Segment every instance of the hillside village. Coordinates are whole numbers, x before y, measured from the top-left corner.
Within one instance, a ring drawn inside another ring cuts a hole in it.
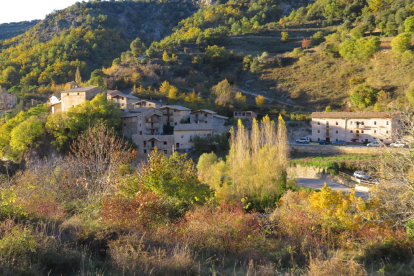
[[[108,101],[116,102],[123,112],[121,126],[121,130],[124,136],[132,140],[137,147],[137,156],[144,160],[151,151],[156,148],[168,156],[175,152],[188,152],[194,148],[194,138],[198,137],[211,139],[217,134],[227,134],[230,129],[229,118],[218,114],[214,111],[206,109],[194,110],[178,105],[169,105],[160,100],[148,100],[114,90],[103,90],[97,87],[80,87],[74,82],[70,82],[67,89],[56,95],[52,95],[49,99],[48,104],[52,113],[61,112],[67,112],[70,108],[92,99],[100,93],[106,93]],[[388,145],[401,138],[400,126],[400,119],[399,112],[312,112],[310,127],[302,126],[298,128],[288,127],[290,141],[294,141],[302,134],[310,134],[310,141],[318,142],[323,141],[327,143],[342,141],[346,143],[370,143],[375,141]],[[234,119],[240,119],[251,124],[253,119],[257,118],[258,114],[252,111],[233,111]]]
[[[142,158],[146,158],[150,152],[156,148],[168,156],[175,152],[187,152],[194,148],[194,140],[195,136],[212,139],[217,134],[228,133],[230,129],[228,125],[228,117],[222,116],[211,110],[205,109],[192,111],[191,109],[178,105],[171,105],[165,104],[161,101],[155,101],[140,99],[137,97],[117,91],[109,90],[105,91],[97,87],[79,87],[74,81],[68,84],[68,89],[63,91],[59,94],[53,95],[49,98],[48,105],[52,113],[63,112],[67,112],[70,108],[92,99],[97,95],[101,93],[106,93],[108,101],[112,101],[118,104],[120,108],[123,112],[121,126],[122,133],[133,141],[137,147],[137,155]]]

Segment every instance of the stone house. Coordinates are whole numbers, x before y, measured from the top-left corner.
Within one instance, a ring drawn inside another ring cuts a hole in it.
[[[173,135],[140,135],[136,134],[131,136],[133,141],[137,146],[137,156],[142,159],[146,158],[149,153],[156,148],[157,148],[159,152],[162,152],[168,156],[172,154],[174,150],[173,145],[174,147],[174,139]]]
[[[122,117],[121,127],[122,131],[126,137],[132,138],[133,135],[161,135],[163,127],[162,120],[162,113],[160,110],[153,108],[141,108],[139,109],[134,109],[124,113]]]
[[[207,109],[203,109],[195,111],[194,111],[190,113],[190,123],[193,124],[208,124],[214,126],[224,126],[224,124],[228,121],[228,117],[219,115],[215,112]]]
[[[140,99],[139,98],[132,95],[121,93],[123,92],[117,91],[107,91],[107,99],[117,103],[119,104],[121,109],[125,110],[129,110],[134,109],[134,103],[138,101]]]
[[[61,92],[61,111],[63,112],[67,112],[70,108],[80,104],[86,101],[91,100],[98,94],[104,92],[104,91],[97,87],[78,87],[67,90]],[[52,110],[54,109],[53,107]],[[55,112],[57,111],[56,109]]]
[[[246,119],[252,122],[255,117],[257,120],[257,116],[258,114],[252,111],[234,111],[233,113],[233,117],[238,120],[239,119]]]
[[[15,106],[17,101],[17,97],[13,94],[9,93],[7,90],[3,89],[1,89],[0,92],[0,109],[5,111],[11,109]]]
[[[193,142],[195,136],[204,137],[213,137],[213,126],[210,124],[180,124],[174,127],[174,146],[175,150],[188,150],[194,148],[194,140]]]
[[[326,140],[331,142],[341,140],[348,142],[369,142],[380,141],[387,144],[393,142],[397,137],[400,128],[399,123],[399,113],[393,112],[312,112],[311,117],[312,134],[311,138],[313,141]]]
[[[61,95],[57,94],[49,97],[49,102],[48,100],[47,106],[51,108],[51,113],[53,113],[60,112],[62,107],[61,99]]]
[[[178,105],[166,105],[159,108],[162,112],[162,120],[164,125],[172,126],[176,126],[180,124],[184,121],[188,121],[189,123],[190,117],[191,109]]]
[[[147,100],[141,100],[136,102],[135,102],[132,104],[134,108],[134,109],[141,108],[159,108],[163,106],[163,104],[161,100],[159,102],[155,101]]]

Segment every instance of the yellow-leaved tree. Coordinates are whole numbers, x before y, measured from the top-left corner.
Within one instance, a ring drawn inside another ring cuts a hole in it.
[[[266,208],[273,207],[278,198],[283,194],[287,187],[287,175],[286,171],[288,162],[288,153],[286,127],[283,118],[279,116],[277,130],[274,123],[267,115],[259,124],[257,120],[253,120],[251,133],[246,129],[239,119],[237,129],[231,129],[230,150],[225,162],[210,154],[205,154],[200,157],[198,168],[201,181],[209,185],[216,190],[216,196],[219,201],[227,201],[231,200],[244,202],[252,208],[259,210],[263,210]]]

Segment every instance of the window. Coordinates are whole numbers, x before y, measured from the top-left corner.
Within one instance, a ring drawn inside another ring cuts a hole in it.
[[[352,129],[350,132],[351,133],[353,133]]]
[[[143,141],[144,147],[146,147],[146,141]]]
[[[386,125],[389,125],[389,121],[386,121]]]
[[[184,138],[184,135],[181,135],[181,138]]]
[[[320,122],[318,120],[317,124],[320,125]]]
[[[374,125],[376,125],[376,121],[374,121]]]
[[[69,93],[67,93],[67,96],[69,96]]]
[[[386,131],[386,134],[390,133],[388,132],[390,131]]]
[[[353,122],[354,121],[350,121],[351,126]]]
[[[338,121],[336,121],[336,125],[338,125]]]
[[[164,150],[164,154],[168,155],[167,154],[167,150]]]
[[[320,130],[318,130],[317,133],[320,133]]]
[[[376,130],[374,130],[374,133],[376,133]]]
[[[362,121],[361,124],[364,125],[364,121]]]
[[[177,125],[177,123],[174,124]]]
[[[208,117],[208,114],[205,114],[205,117]]]
[[[79,91],[77,94],[78,95],[80,95]]]
[[[338,134],[338,130],[336,130],[336,134]]]
[[[162,143],[165,145],[167,145],[167,142],[165,141]]]
[[[147,153],[147,151],[148,150],[144,149],[144,153]]]
[[[126,123],[124,123],[124,126],[126,126]]]
[[[361,130],[361,133],[364,133],[364,130]]]

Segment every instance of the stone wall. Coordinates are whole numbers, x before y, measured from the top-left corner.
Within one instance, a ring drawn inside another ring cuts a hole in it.
[[[322,145],[300,144],[290,144],[289,146],[291,153],[305,153],[326,154],[337,153],[360,154],[381,154],[382,150],[393,151],[403,151],[407,149],[393,148],[370,147],[366,146],[344,146]]]
[[[291,166],[287,168],[288,177],[291,178],[307,178],[326,179],[348,187],[353,188],[355,187],[355,182],[354,182],[350,179],[344,178],[346,177],[337,176],[333,176],[328,173],[326,173],[324,169],[308,166],[296,165],[296,164]]]

